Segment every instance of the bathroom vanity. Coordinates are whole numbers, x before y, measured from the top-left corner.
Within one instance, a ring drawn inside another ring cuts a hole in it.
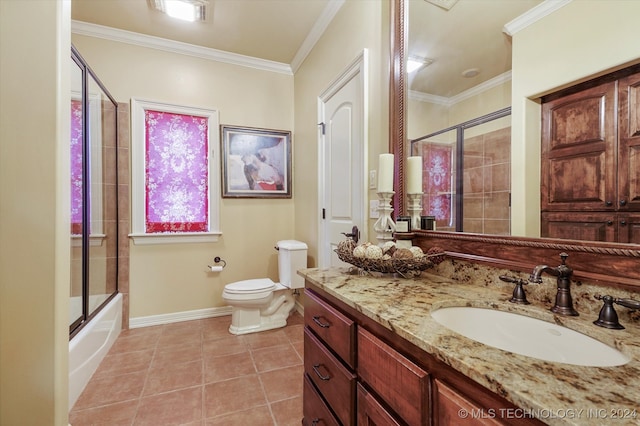
[[[414,279],[351,274],[347,268],[307,269],[298,272],[305,277],[304,425],[462,425],[513,425],[536,424],[581,425],[597,424],[640,425],[640,387],[636,382],[640,372],[640,330],[636,324],[629,324],[625,330],[606,330],[593,325],[592,312],[576,317],[558,317],[541,303],[518,305],[507,302],[512,294],[499,284],[471,284],[428,273]],[[621,351],[631,359],[626,364],[614,367],[596,367],[550,362],[494,348],[456,334],[434,321],[430,312],[449,306],[469,306],[513,312],[561,325],[588,335]]]

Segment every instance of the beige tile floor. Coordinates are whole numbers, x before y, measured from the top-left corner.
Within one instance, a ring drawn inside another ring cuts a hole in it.
[[[279,426],[300,425],[302,416],[303,352],[303,318],[295,312],[290,318],[285,328],[240,336],[229,335],[230,316],[127,330],[122,332],[80,396],[69,415],[71,426],[93,425],[151,425],[155,426],[176,425],[203,426],[224,425]]]

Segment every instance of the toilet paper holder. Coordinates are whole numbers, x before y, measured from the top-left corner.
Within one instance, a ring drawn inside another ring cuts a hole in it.
[[[218,256],[217,255],[214,259],[214,261],[215,265],[208,265],[208,268],[213,272],[219,272],[223,270],[226,265],[226,261]],[[223,263],[220,266],[219,263]]]

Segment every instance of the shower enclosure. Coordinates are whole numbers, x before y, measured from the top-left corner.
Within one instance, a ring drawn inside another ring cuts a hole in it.
[[[511,129],[510,118],[511,108],[509,107],[412,140],[411,141],[411,154],[423,158],[423,182],[422,213],[435,218],[437,230],[502,235],[511,235],[510,220],[511,197],[510,176]]]
[[[71,87],[70,192],[70,229],[71,269],[69,330],[71,340],[118,292],[118,248],[117,139],[118,135],[117,120],[118,105],[73,45],[71,55]]]

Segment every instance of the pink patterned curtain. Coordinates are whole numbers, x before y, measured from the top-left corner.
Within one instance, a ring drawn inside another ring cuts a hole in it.
[[[179,232],[199,232],[208,231],[208,121],[206,117],[202,117],[149,110],[145,110],[146,160],[146,233]]]
[[[423,201],[423,209],[429,215],[435,216],[438,225],[447,227],[453,225],[452,210],[452,148],[450,145],[443,145],[432,143],[422,143],[422,156],[424,164],[423,169],[428,172],[423,174],[423,186],[424,190]]]
[[[71,100],[71,139],[70,143],[71,169],[71,234],[82,234],[82,224],[83,216],[82,214],[83,202],[83,126],[82,113],[83,105],[81,100]]]

